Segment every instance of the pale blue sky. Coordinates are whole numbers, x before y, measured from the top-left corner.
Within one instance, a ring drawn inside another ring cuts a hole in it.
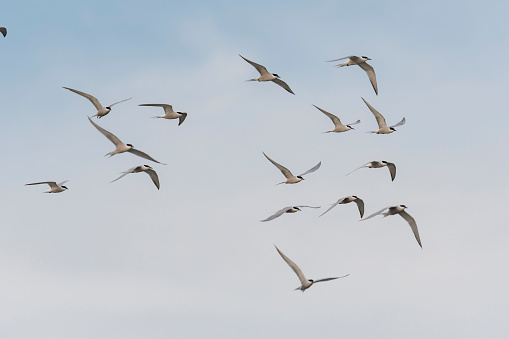
[[[0,338],[310,338],[506,338],[509,332],[505,317],[509,308],[507,264],[509,232],[504,211],[509,202],[507,165],[509,118],[505,102],[508,70],[504,58],[509,53],[507,13],[509,5],[500,1],[469,2],[449,1],[266,2],[66,1],[3,3],[0,24],[8,29],[7,38],[0,38],[0,97],[2,158],[0,248]],[[130,154],[102,157],[114,147],[85,118],[96,113],[89,101],[61,87],[74,88],[94,95],[105,105],[132,96],[130,101],[117,105],[98,124],[169,166],[153,165],[162,182],[158,192],[145,174],[132,174],[110,184],[121,171],[147,162]],[[421,251],[405,221],[397,216],[358,222],[358,211],[352,204],[340,206],[318,219],[328,204],[352,193],[365,199],[367,214],[391,205],[405,204],[418,225],[423,246]],[[293,291],[299,280],[276,252],[273,243],[298,264],[310,279],[351,273],[348,278],[317,285],[303,293]],[[368,55],[377,73],[379,96],[375,95],[364,72],[358,67],[336,69],[324,61],[349,55]],[[284,178],[263,156],[262,152],[299,174],[322,160],[322,167],[297,185],[274,185]],[[295,97],[272,83],[244,82],[258,73],[237,54],[266,66],[290,85]],[[393,124],[405,116],[408,122],[391,135],[366,134],[377,126],[361,95]],[[162,112],[137,104],[166,103],[189,114],[185,124],[148,118]],[[332,128],[331,123],[312,103],[337,115],[345,122],[362,121],[353,132],[330,135],[321,133]],[[322,205],[320,210],[307,210],[262,224],[258,221],[287,205]],[[386,169],[363,169],[345,178],[345,174],[371,160],[394,161],[399,171],[393,183]],[[42,194],[46,186],[22,186],[29,182],[68,179],[69,191],[54,195]]]

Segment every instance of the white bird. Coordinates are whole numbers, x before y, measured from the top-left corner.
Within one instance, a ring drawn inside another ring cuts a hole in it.
[[[252,79],[246,80],[249,81],[271,81],[277,84],[282,87],[289,92],[293,94],[295,93],[290,89],[290,88],[284,81],[280,80],[278,75],[276,74],[269,73],[265,67],[249,60],[245,58],[241,55],[239,53],[239,56],[249,63],[260,73],[260,77]]]
[[[128,169],[127,171],[123,172],[121,176],[111,182],[117,181],[126,175],[131,173],[135,173],[144,172],[148,174],[157,188],[158,190],[160,187],[160,185],[158,176],[151,166],[147,165],[140,165],[142,166],[138,166]]]
[[[183,112],[175,112],[172,107],[172,105],[166,104],[141,104],[138,106],[147,106],[162,107],[164,110],[165,114],[163,115],[152,117],[154,118],[175,119],[179,118],[179,126],[183,123],[187,116],[187,113]]]
[[[88,117],[89,121],[107,138],[116,146],[115,150],[106,154],[105,156],[109,155],[110,157],[116,154],[127,152],[129,152],[133,154],[152,161],[165,165],[154,159],[147,154],[143,152],[133,148],[133,145],[129,144],[125,144],[112,133],[102,128],[95,123]]]
[[[361,68],[366,72],[375,92],[378,96],[378,92],[376,79],[376,75],[373,67],[366,63],[366,61],[371,59],[365,56],[360,57],[356,56],[350,56],[342,58],[333,60],[329,60],[329,62],[332,62],[347,59],[349,60],[341,64],[335,66],[341,67],[346,66],[357,65]]]
[[[7,29],[4,27],[0,27],[0,32],[5,38],[7,34]]]
[[[391,177],[392,181],[394,181],[396,174],[396,164],[385,161],[372,161],[362,166],[347,174],[345,175],[348,175],[362,168],[379,168],[387,166],[389,170]]]
[[[301,175],[295,176],[285,167],[281,165],[274,161],[270,158],[264,153],[263,153],[266,158],[279,169],[282,173],[287,179],[286,181],[279,183],[280,184],[292,184],[297,183],[303,180],[304,180],[303,176],[312,172],[316,171],[321,165],[321,161],[316,165]]]
[[[296,274],[301,282],[301,286],[296,288],[295,290],[299,290],[299,289],[303,292],[310,287],[315,283],[326,281],[328,281],[349,276],[349,274],[342,276],[338,277],[326,278],[317,280],[307,279],[304,275],[300,268],[291,260],[285,255],[275,246],[276,249],[281,256],[284,260],[291,268]]]
[[[410,226],[419,245],[422,249],[422,246],[420,238],[417,227],[416,222],[413,217],[409,215],[406,211],[404,211],[407,207],[404,205],[397,205],[399,206],[388,207],[376,212],[369,216],[361,220],[361,221],[369,219],[377,215],[382,214],[386,217],[392,215],[399,214],[402,218],[406,220]]]
[[[350,126],[353,125],[360,123],[362,121],[358,120],[353,123],[345,125],[343,125],[338,117],[320,108],[315,105],[312,105],[319,110],[332,120],[335,126],[335,128],[329,131],[323,133],[337,132],[336,133],[348,131],[355,128]]]
[[[364,201],[356,196],[349,196],[339,199],[338,201],[331,205],[332,206],[319,216],[320,217],[326,213],[339,204],[346,204],[351,202],[355,202],[356,203],[360,213],[360,217],[362,218],[364,214]]]
[[[263,220],[260,221],[262,222],[266,222],[274,219],[280,216],[285,213],[295,213],[302,210],[300,208],[306,207],[311,208],[320,208],[320,206],[316,207],[310,206],[306,206],[302,205],[300,206],[289,206],[282,209],[278,211],[272,215],[267,218]]]
[[[112,104],[106,107],[103,107],[99,101],[93,96],[89,94],[80,91],[65,87],[62,87],[66,89],[67,89],[84,97],[91,101],[97,110],[97,112],[94,116],[98,116],[96,117],[101,118],[106,115],[111,111],[111,107],[117,104],[131,99],[132,98],[125,99]]]
[[[59,193],[64,191],[68,189],[67,187],[63,185],[63,184],[67,182],[69,180],[66,180],[62,182],[57,184],[57,183],[52,181],[50,182],[41,182],[25,184],[26,185],[31,185],[48,184],[50,187],[50,189],[42,193]]]
[[[395,132],[393,131],[397,131],[393,128],[405,124],[406,120],[404,117],[399,123],[398,123],[392,126],[388,127],[386,123],[385,118],[375,109],[367,102],[361,97],[361,98],[365,103],[371,111],[375,117],[377,121],[379,128],[377,131],[371,131],[371,133],[382,134],[389,134]]]

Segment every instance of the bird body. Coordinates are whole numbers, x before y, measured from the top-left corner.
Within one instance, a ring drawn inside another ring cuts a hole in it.
[[[319,282],[328,281],[340,278],[343,278],[349,275],[349,274],[339,277],[326,278],[317,280],[307,279],[299,267],[291,260],[285,255],[275,246],[275,247],[277,251],[283,259],[290,267],[295,273],[298,277],[301,283],[301,286],[296,288],[295,290],[300,290],[303,292],[310,287],[315,283]]]
[[[263,222],[264,222],[272,220],[284,214],[285,213],[295,213],[302,210],[300,208],[306,207],[311,208],[320,208],[320,206],[316,207],[310,206],[288,206],[278,211],[272,215],[267,218],[263,220],[260,221]]]
[[[376,76],[375,72],[372,66],[365,62],[372,59],[365,56],[357,57],[359,56],[349,56],[347,57],[331,60],[328,62],[332,62],[341,60],[348,59],[347,61],[341,64],[335,65],[338,67],[357,65],[365,71],[371,83],[376,95],[378,95]]]
[[[157,188],[158,190],[160,187],[160,185],[158,176],[151,166],[147,165],[140,165],[142,166],[138,166],[128,169],[127,171],[123,172],[121,176],[120,176],[116,179],[110,182],[112,182],[117,181],[126,175],[132,173],[137,173],[144,172],[148,174]]]
[[[68,189],[67,187],[63,185],[63,184],[67,182],[69,180],[66,180],[62,182],[57,184],[57,183],[52,181],[50,182],[41,182],[25,184],[26,185],[31,185],[48,184],[50,187],[50,189],[42,193],[60,193]]]
[[[281,165],[274,161],[270,158],[264,153],[263,153],[265,157],[281,171],[286,178],[287,180],[283,182],[279,183],[280,184],[294,184],[304,180],[303,176],[307,174],[315,171],[321,166],[321,162],[320,162],[312,168],[307,171],[301,175],[295,176],[285,167]]]
[[[391,177],[392,181],[394,181],[396,174],[396,164],[385,161],[372,161],[362,166],[347,174],[345,175],[348,175],[362,168],[381,168],[387,166],[389,170]]]
[[[145,106],[162,107],[164,110],[165,114],[163,115],[152,117],[154,118],[175,119],[179,119],[179,126],[183,123],[187,116],[187,113],[183,112],[175,112],[172,107],[172,105],[166,104],[141,104],[138,106]]]
[[[377,215],[381,214],[385,217],[392,215],[398,214],[404,219],[405,219],[411,228],[418,243],[422,249],[422,246],[418,230],[415,219],[406,212],[405,209],[408,208],[404,205],[399,205],[397,206],[387,207],[376,212],[365,218],[360,221],[363,221],[369,219]]]
[[[356,124],[360,123],[360,119],[355,122],[347,125],[342,124],[340,120],[337,116],[326,111],[314,105],[313,106],[319,110],[332,120],[335,126],[335,128],[329,131],[323,133],[337,132],[335,133],[345,132],[354,129],[354,128],[350,126]]]
[[[375,131],[371,131],[371,133],[382,134],[389,134],[395,132],[393,131],[397,131],[393,128],[405,124],[406,120],[404,117],[399,123],[398,123],[392,126],[388,127],[386,123],[385,118],[365,100],[361,97],[361,98],[368,107],[372,113],[375,117],[376,118],[379,129]]]
[[[112,133],[106,130],[94,123],[90,117],[88,117],[89,120],[94,126],[98,130],[109,140],[115,145],[115,150],[111,151],[104,156],[112,156],[120,153],[129,152],[136,155],[141,157],[155,162],[160,164],[160,162],[154,159],[147,154],[143,152],[133,148],[133,145],[124,143],[119,139]]]
[[[269,73],[265,67],[261,65],[251,61],[245,58],[241,55],[239,53],[239,56],[252,65],[260,74],[259,78],[255,78],[247,80],[248,81],[255,81],[262,82],[271,81],[277,84],[292,94],[294,94],[294,93],[291,89],[285,82],[281,80],[277,74],[275,74]]]
[[[101,118],[108,114],[111,110],[111,107],[117,104],[131,99],[132,98],[122,100],[105,107],[93,96],[89,94],[73,89],[65,87],[63,87],[63,88],[67,89],[88,99],[94,106],[97,110],[97,112],[94,116],[98,117],[96,118]]]
[[[332,206],[319,216],[320,217],[326,213],[339,204],[346,204],[351,202],[355,202],[357,204],[359,211],[361,219],[362,218],[364,214],[364,201],[356,196],[349,196],[339,199],[338,201],[331,205]]]

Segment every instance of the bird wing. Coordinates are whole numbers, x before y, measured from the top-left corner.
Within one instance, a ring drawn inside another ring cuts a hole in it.
[[[132,148],[127,151],[133,154],[151,161],[165,165],[167,165],[162,163],[154,159],[147,154],[139,150]]]
[[[168,114],[174,113],[172,106],[173,105],[165,104],[141,104],[137,106],[148,106],[157,107],[161,107],[163,108],[165,113]]]
[[[422,246],[416,223],[416,222],[413,217],[408,214],[407,212],[403,211],[402,211],[398,214],[402,217],[407,221],[411,228],[417,241],[421,248],[422,248]]]
[[[346,176],[358,170],[359,169],[363,168],[370,163],[367,163],[362,166],[358,168],[357,168],[354,170],[350,172],[345,175]]]
[[[326,62],[333,62],[341,60],[348,59],[353,57],[355,56],[346,56],[348,57],[338,58],[340,59],[329,60]]]
[[[7,31],[5,27],[0,27],[0,31],[5,38],[7,34]]]
[[[343,125],[338,117],[333,114],[330,113],[314,105],[313,106],[319,110],[332,120],[332,121],[336,127],[339,126],[343,126]],[[359,121],[360,123],[360,120]]]
[[[358,124],[362,121],[358,120],[356,122],[347,124],[348,126]]]
[[[392,163],[388,162],[387,165],[388,169],[389,169],[392,181],[394,181],[396,174],[396,167],[394,163]]]
[[[134,167],[129,169],[123,172],[122,172],[121,176],[120,176],[114,180],[109,183],[111,183],[120,179],[126,175],[132,173],[134,173],[134,170],[139,167],[141,166],[136,166]]]
[[[321,160],[319,163],[312,168],[302,174],[298,175],[300,176],[303,176],[312,172],[316,171],[321,165]]]
[[[361,62],[363,63],[358,63],[358,66],[362,68],[367,74],[370,81],[376,94],[377,95],[378,95],[378,91],[377,87],[376,76],[375,72],[372,66],[371,66],[365,62]]]
[[[116,145],[114,146],[120,145],[118,144],[123,144],[123,142],[115,136],[115,135],[99,126],[88,117],[89,121],[106,137],[113,143]]]
[[[327,281],[334,280],[339,278],[343,278],[348,276],[351,274],[348,274],[343,276],[337,277],[327,278],[316,280],[313,282],[315,283]]]
[[[95,97],[91,95],[80,91],[65,87],[63,87],[63,88],[67,89],[84,97],[91,101],[92,103],[98,111],[105,108],[101,105],[101,104]]]
[[[270,158],[264,153],[262,152],[267,159],[278,168],[287,179],[293,177],[293,174],[285,167],[281,165],[274,161]]]
[[[403,125],[406,123],[406,119],[404,117],[400,122],[392,126],[391,127],[391,128]]]
[[[24,184],[27,185],[34,185],[43,184],[47,184],[52,188],[57,188],[58,186],[56,182],[36,182],[38,183],[34,183]]]
[[[180,113],[181,115],[179,117],[179,122],[178,126],[179,126],[183,123],[187,116],[187,113]]]
[[[279,79],[275,78],[277,79],[273,79],[272,82],[273,82],[284,88],[286,90],[292,94],[294,94],[294,93],[291,89],[283,80]]]
[[[261,65],[251,61],[245,58],[241,55],[239,53],[239,56],[249,63],[254,67],[255,67],[258,72],[262,75],[270,74],[265,67]]]
[[[154,170],[150,169],[149,169],[145,171],[150,177],[157,188],[159,189],[160,187],[159,179],[157,174]]]
[[[364,203],[362,199],[358,198],[353,201],[357,204],[360,214],[361,219],[362,218],[364,214]]]
[[[295,272],[302,284],[306,283],[308,281],[299,267],[291,260],[285,255],[275,246],[278,252],[285,261],[292,269]]]
[[[115,105],[122,102],[132,99],[133,98],[127,98],[129,99],[125,99],[114,103],[109,105],[110,108]]]
[[[386,207],[378,211],[363,219],[361,219],[361,221],[369,219],[375,216],[380,214],[384,211],[390,207]]]
[[[339,200],[334,203],[323,213],[318,217],[320,217],[326,213],[339,204],[340,204],[340,202],[345,198],[340,198]]]
[[[293,208],[293,206],[289,206],[284,208],[280,210],[279,210],[275,213],[267,218],[263,220],[260,221],[262,222],[266,222],[274,219],[280,216],[285,213],[289,210]]]
[[[361,97],[362,99],[371,111],[375,117],[377,121],[378,125],[380,129],[385,128],[387,128],[387,125],[385,120],[383,116],[367,102]]]

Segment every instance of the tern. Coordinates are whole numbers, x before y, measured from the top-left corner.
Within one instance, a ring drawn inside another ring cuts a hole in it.
[[[267,218],[263,220],[260,221],[262,222],[266,222],[274,219],[277,218],[285,213],[295,213],[302,210],[300,208],[306,207],[311,208],[320,208],[320,206],[316,207],[310,206],[288,206],[278,211],[272,215]]]
[[[295,176],[285,167],[281,165],[274,161],[270,158],[264,153],[263,153],[266,158],[279,169],[282,173],[287,179],[286,181],[279,183],[280,184],[294,184],[304,180],[303,176],[312,172],[316,171],[321,165],[321,160],[318,164],[301,175]]]
[[[379,168],[387,166],[389,170],[391,177],[392,181],[394,181],[396,174],[396,164],[385,161],[372,161],[362,166],[347,174],[345,175],[348,175],[362,168]]]
[[[393,128],[405,124],[406,120],[404,117],[399,123],[398,123],[392,126],[388,127],[386,123],[385,118],[375,109],[367,102],[361,97],[361,98],[365,103],[371,111],[375,117],[377,121],[379,128],[377,131],[371,131],[371,133],[382,134],[389,134],[395,132],[393,131],[397,131]]]
[[[303,292],[310,287],[315,283],[320,282],[333,280],[335,279],[347,277],[349,274],[342,276],[338,277],[326,278],[317,280],[307,279],[304,275],[300,268],[291,260],[285,255],[275,246],[276,249],[281,256],[284,260],[291,268],[296,274],[301,282],[301,286],[296,288],[295,290],[299,290],[299,289]]]
[[[366,72],[375,92],[378,96],[378,92],[376,79],[376,75],[373,67],[366,63],[367,60],[373,60],[365,56],[360,57],[356,56],[350,56],[342,58],[333,60],[329,60],[329,62],[332,62],[347,59],[349,60],[341,64],[335,65],[338,67],[357,65],[361,68]]]
[[[152,117],[154,118],[175,119],[179,118],[179,122],[178,126],[179,126],[183,123],[187,116],[187,113],[183,112],[175,112],[172,107],[172,105],[166,104],[141,104],[137,106],[147,106],[162,107],[164,110],[165,114],[163,115]]]
[[[143,152],[133,148],[133,145],[129,144],[125,144],[112,133],[102,128],[92,121],[92,119],[88,116],[89,121],[107,138],[113,143],[114,143],[116,147],[113,151],[106,154],[105,156],[112,156],[120,153],[129,152],[133,154],[152,161],[165,165],[154,159],[147,154]]]
[[[147,165],[140,165],[142,166],[138,166],[128,169],[127,171],[123,172],[121,176],[111,182],[117,181],[126,175],[132,173],[137,173],[144,172],[148,174],[157,188],[158,190],[160,187],[160,185],[158,176],[151,166]]]
[[[339,204],[346,204],[351,202],[355,202],[357,205],[360,213],[360,217],[362,218],[364,214],[364,201],[356,196],[349,196],[339,199],[338,201],[331,205],[332,206],[319,216],[320,217],[326,213]]]
[[[50,187],[50,189],[42,193],[60,193],[68,189],[67,187],[63,185],[63,184],[67,182],[69,180],[66,180],[62,182],[57,184],[56,182],[51,181],[45,182],[41,182],[25,184],[26,185],[31,185],[48,184]]]
[[[337,132],[335,133],[338,133],[348,131],[354,129],[354,128],[350,126],[353,125],[360,123],[362,121],[358,120],[353,123],[345,125],[343,125],[338,117],[320,108],[315,105],[312,105],[319,110],[332,120],[335,126],[335,128],[329,131],[323,133]]]
[[[7,29],[4,27],[0,27],[0,32],[5,38],[7,34]]]
[[[239,56],[256,68],[256,70],[260,73],[260,77],[254,79],[250,79],[246,81],[271,81],[277,84],[292,94],[294,94],[294,93],[290,88],[284,81],[280,80],[278,75],[276,74],[269,73],[265,67],[249,60],[245,58],[241,55],[239,53]]]
[[[103,107],[99,101],[93,96],[89,94],[80,91],[65,87],[62,87],[66,89],[67,89],[84,97],[91,101],[97,110],[97,112],[94,116],[98,116],[96,117],[101,118],[108,114],[111,110],[111,107],[117,104],[131,99],[132,98],[125,99],[114,103],[106,107]]]
[[[416,222],[413,217],[408,214],[405,210],[407,207],[404,205],[397,205],[399,206],[388,207],[376,212],[365,218],[360,221],[369,219],[377,215],[382,214],[386,217],[392,215],[399,214],[402,218],[406,220],[410,226],[419,245],[422,249],[422,246],[420,238],[417,227]]]

